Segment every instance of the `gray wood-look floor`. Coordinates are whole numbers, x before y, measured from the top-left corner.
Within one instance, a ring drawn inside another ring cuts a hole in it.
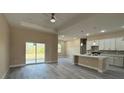
[[[74,65],[73,62],[67,59],[60,59],[58,65],[57,63],[47,64],[39,64],[23,66],[24,67],[11,68],[6,77],[6,79],[124,79],[124,68],[120,68],[110,67],[110,69],[104,73],[100,73],[94,70],[89,69],[84,67]]]

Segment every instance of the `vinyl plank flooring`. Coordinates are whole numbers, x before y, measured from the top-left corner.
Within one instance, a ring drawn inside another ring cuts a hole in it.
[[[124,68],[118,68],[112,67],[109,69],[104,73],[100,73],[94,70],[80,66],[74,65],[72,60],[67,59],[65,58],[61,58],[60,60],[59,58],[59,63],[45,64],[26,65],[26,66],[14,68],[11,68],[6,77],[6,79],[124,79]]]

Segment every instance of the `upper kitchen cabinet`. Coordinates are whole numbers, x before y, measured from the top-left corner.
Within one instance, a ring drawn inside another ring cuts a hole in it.
[[[104,50],[116,50],[116,43],[114,38],[110,39],[105,39],[104,42],[105,43]]]
[[[124,50],[124,41],[123,37],[119,38],[116,38],[116,50]]]
[[[91,50],[91,46],[99,46],[99,50],[120,50],[120,51],[124,50],[124,38],[122,37],[120,38],[115,38],[105,39],[97,40],[87,41],[87,50]]]
[[[114,38],[110,39],[110,50],[116,50],[116,40],[117,39]]]
[[[110,50],[110,39],[105,39],[104,42],[104,50]]]
[[[102,40],[99,40],[99,50],[104,50],[104,42],[106,41]]]

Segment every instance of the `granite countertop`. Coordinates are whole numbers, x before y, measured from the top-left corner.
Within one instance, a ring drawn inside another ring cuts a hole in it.
[[[96,56],[84,54],[85,55],[79,54],[75,54],[75,56],[80,56],[84,57],[97,58],[107,58],[107,56],[103,56],[99,55],[101,56]]]

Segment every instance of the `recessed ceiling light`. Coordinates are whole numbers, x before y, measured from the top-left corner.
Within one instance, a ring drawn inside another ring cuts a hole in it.
[[[64,35],[61,36],[64,38]]]
[[[124,24],[123,26],[120,27],[123,28],[124,28]]]
[[[89,36],[91,34],[87,33],[86,36]]]
[[[96,42],[93,42],[93,45],[96,45]]]
[[[75,36],[73,39],[77,39]]]
[[[99,31],[103,33],[107,31],[104,30]]]

